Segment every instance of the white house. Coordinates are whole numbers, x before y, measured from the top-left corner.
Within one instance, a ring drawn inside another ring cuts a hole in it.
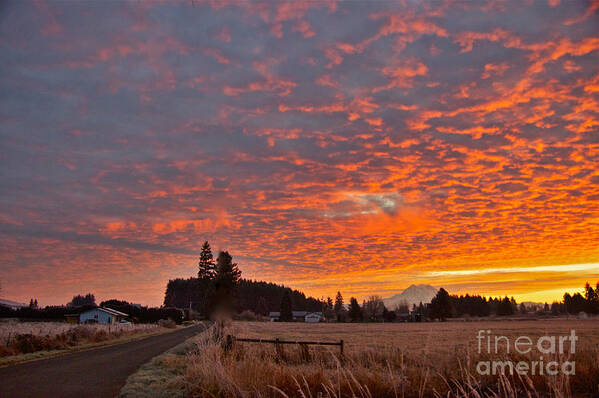
[[[294,311],[292,311],[293,321],[298,322],[304,322],[315,323],[320,322],[323,316],[321,312]],[[270,312],[269,317],[271,322],[276,322],[280,321],[280,312]]]
[[[104,307],[97,307],[84,312],[79,315],[79,323],[92,323],[111,324],[118,323],[125,319],[128,315],[110,308]]]
[[[321,321],[323,317],[322,312],[313,312],[305,315],[305,322],[310,323],[317,323]]]

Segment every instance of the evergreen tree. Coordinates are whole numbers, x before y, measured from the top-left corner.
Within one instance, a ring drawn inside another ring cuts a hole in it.
[[[585,288],[585,298],[587,302],[587,306],[586,311],[589,313],[594,314],[599,313],[599,287],[597,292],[587,281]]]
[[[86,305],[95,305],[95,297],[93,294],[89,293],[84,296],[80,295],[78,295],[74,296],[70,303],[66,304],[69,306],[76,307],[78,307]]]
[[[439,319],[444,322],[447,318],[451,318],[454,314],[455,311],[450,297],[448,293],[445,289],[441,288],[440,289],[437,294],[432,300],[429,307],[429,314],[431,318],[435,319]]]
[[[352,297],[350,300],[349,310],[349,314],[348,314],[352,322],[360,322],[362,319],[362,311],[358,302],[356,298]]]
[[[510,299],[510,303],[512,307],[512,314],[516,313],[518,309],[518,306],[514,298],[515,297],[511,297]]]
[[[286,290],[283,295],[281,302],[280,311],[280,321],[285,322],[289,322],[293,321],[292,305],[291,298],[290,294],[288,290]]]
[[[201,249],[200,257],[198,267],[199,265],[198,277],[201,279],[213,279],[215,272],[215,268],[214,261],[210,246],[208,242],[209,241],[205,241]]]
[[[568,293],[566,292],[563,297],[564,307],[565,305],[565,311],[570,314],[573,314],[572,301],[572,296]]]
[[[330,320],[335,319],[336,315],[334,311],[334,305],[333,301],[331,297],[327,297],[325,306],[325,310],[324,315],[327,320]]]
[[[255,309],[255,313],[261,315],[265,316],[269,314],[268,306],[266,300],[263,296],[260,296],[257,302],[257,304]]]
[[[560,311],[560,303],[556,301],[554,301],[551,306],[551,311],[552,315],[559,315]]]
[[[500,316],[505,316],[512,315],[514,314],[513,305],[510,299],[506,296],[504,299],[499,302],[497,309],[497,315]]]
[[[338,291],[336,297],[334,306],[334,310],[337,317],[337,321],[340,322],[344,322],[345,320],[345,310],[343,298],[340,292],[341,291]]]
[[[237,297],[239,281],[241,276],[241,272],[238,268],[237,264],[232,262],[232,256],[226,251],[221,251],[216,262],[216,273],[213,279],[214,294],[209,310],[210,314],[214,311],[223,311],[227,313],[233,312],[235,308],[235,304]]]

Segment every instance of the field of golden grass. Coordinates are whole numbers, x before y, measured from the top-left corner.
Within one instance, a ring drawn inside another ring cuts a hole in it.
[[[338,346],[310,347],[308,354],[297,345],[282,345],[278,350],[271,344],[236,342],[231,349],[225,349],[219,338],[200,338],[194,350],[186,356],[183,374],[188,396],[247,397],[416,397],[443,396],[466,397],[505,397],[538,396],[542,397],[597,396],[599,392],[599,320],[554,319],[550,320],[408,323],[371,323],[367,324],[234,322],[227,325],[223,333],[241,337],[288,340],[333,341],[345,340],[344,355],[340,357]],[[496,361],[530,362],[537,361],[575,362],[575,375],[566,375],[559,371],[557,375],[533,374],[480,375],[476,368],[479,361]],[[544,355],[535,349],[526,355],[514,351],[513,343],[518,336],[529,336],[534,343],[542,336],[564,336],[570,334],[573,329],[578,337],[575,353],[569,352],[570,343],[565,343],[564,354]],[[508,354],[506,344],[499,344],[497,355],[492,346],[491,354],[486,352],[485,341],[479,354],[477,335],[479,330],[491,330],[492,336],[507,336],[512,345]]]

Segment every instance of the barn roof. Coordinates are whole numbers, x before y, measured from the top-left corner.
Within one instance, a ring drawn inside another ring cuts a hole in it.
[[[28,305],[24,303],[17,302],[10,300],[4,299],[0,299],[0,305],[12,307],[27,307]]]
[[[106,307],[100,307],[99,309],[112,314],[113,315],[128,316],[128,314],[122,312]]]
[[[98,307],[82,312],[84,313],[96,310],[102,311],[108,313],[112,315],[124,316],[125,317],[129,315],[127,314],[122,312],[106,307]]]

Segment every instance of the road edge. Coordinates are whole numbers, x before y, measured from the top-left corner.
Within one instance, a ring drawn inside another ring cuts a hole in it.
[[[183,398],[187,396],[186,385],[184,379],[184,371],[187,366],[185,359],[186,354],[194,348],[197,338],[206,332],[209,328],[211,324],[206,322],[202,322],[204,329],[178,345],[153,358],[144,364],[134,373],[129,376],[119,393],[118,398],[144,398],[148,397],[157,398]]]

